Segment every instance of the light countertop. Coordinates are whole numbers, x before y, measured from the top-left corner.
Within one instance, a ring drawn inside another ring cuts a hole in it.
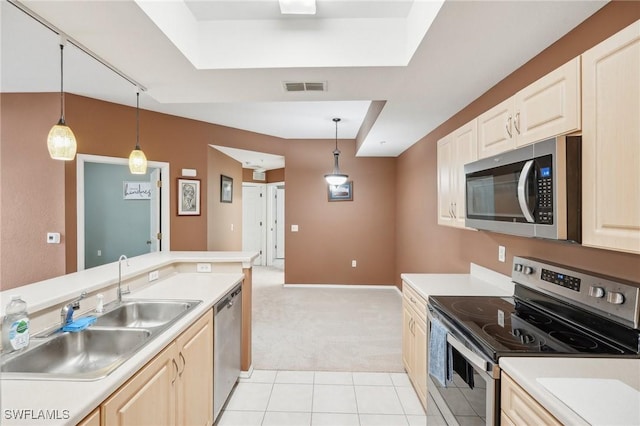
[[[0,412],[2,425],[60,425],[75,424],[79,422],[165,347],[184,331],[196,320],[207,311],[232,288],[244,279],[243,273],[181,273],[168,278],[141,290],[133,292],[123,299],[183,299],[202,300],[203,302],[148,344],[104,379],[94,381],[28,380],[0,380]],[[40,415],[49,415],[55,418],[36,418]],[[28,416],[22,420],[16,420],[18,416]],[[49,414],[43,414],[40,410],[49,410]]]
[[[572,425],[585,425],[592,424],[579,414],[595,408],[597,412],[603,413],[606,419],[604,424],[630,424],[626,420],[630,414],[633,418],[640,418],[640,406],[637,402],[637,393],[635,407],[624,402],[629,392],[620,392],[620,395],[603,395],[604,389],[595,387],[599,381],[589,379],[608,379],[618,381],[617,385],[621,390],[628,389],[632,395],[634,391],[640,392],[640,359],[600,358],[507,357],[501,357],[499,363],[501,369],[508,374],[526,391],[563,424]],[[580,398],[576,398],[572,401],[564,401],[557,397],[537,379],[553,379],[557,383],[566,382],[573,385],[577,384],[576,378],[585,379],[580,381],[583,386],[573,387],[573,393],[580,392]],[[593,389],[588,389],[591,383],[595,384]],[[627,417],[623,417],[624,412]]]
[[[430,295],[450,295],[455,296],[459,295],[474,296],[509,296],[513,295],[514,287],[510,277],[501,274],[483,267],[471,263],[470,274],[402,274],[401,279],[408,284],[422,296],[427,300]]]

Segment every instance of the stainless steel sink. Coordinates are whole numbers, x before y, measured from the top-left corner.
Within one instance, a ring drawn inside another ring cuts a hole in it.
[[[143,328],[154,328],[163,327],[175,321],[186,313],[193,307],[200,302],[196,301],[143,300],[135,300],[133,301],[125,301],[112,310],[99,317],[94,325],[99,327],[103,326],[112,327]]]
[[[72,378],[76,380],[93,380],[104,377],[120,365],[147,342],[151,337],[151,331],[143,329],[90,329],[81,332],[57,334],[45,342],[26,351],[8,359],[0,366],[3,375],[9,373],[23,373],[31,379],[44,378],[52,379],[57,378]]]
[[[4,378],[11,379],[78,380],[96,380],[106,376],[201,302],[194,300],[128,300],[118,304],[99,317],[94,324],[85,330],[78,332],[57,332],[50,334],[43,340],[34,337],[30,348],[20,353],[4,355],[0,361],[0,370]]]

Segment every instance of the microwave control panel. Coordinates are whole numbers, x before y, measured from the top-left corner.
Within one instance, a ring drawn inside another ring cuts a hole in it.
[[[553,207],[553,200],[554,196],[553,191],[553,175],[549,157],[549,162],[543,161],[542,164],[538,164],[537,177],[537,185],[536,216],[536,223],[551,225],[554,223]],[[545,160],[546,158],[540,159]]]

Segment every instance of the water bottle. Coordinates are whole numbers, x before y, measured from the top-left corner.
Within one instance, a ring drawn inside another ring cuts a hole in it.
[[[5,314],[2,324],[2,348],[4,353],[13,352],[28,347],[29,341],[29,321],[26,302],[18,295],[13,295],[10,302],[7,306]]]

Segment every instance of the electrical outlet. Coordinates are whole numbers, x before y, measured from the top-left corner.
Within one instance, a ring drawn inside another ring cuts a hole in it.
[[[60,242],[60,233],[50,232],[48,233],[47,234],[47,243],[52,244],[59,244]]]
[[[352,268],[356,268],[357,266],[357,262],[356,260],[352,260],[351,264]]]
[[[505,262],[506,260],[506,250],[505,246],[501,246],[500,244],[498,252],[498,260],[501,262]]]
[[[157,280],[159,277],[159,272],[160,271],[157,270],[149,272],[148,277],[149,282]]]
[[[210,273],[212,270],[211,264],[209,263],[197,263],[197,266],[196,271],[200,273]]]

